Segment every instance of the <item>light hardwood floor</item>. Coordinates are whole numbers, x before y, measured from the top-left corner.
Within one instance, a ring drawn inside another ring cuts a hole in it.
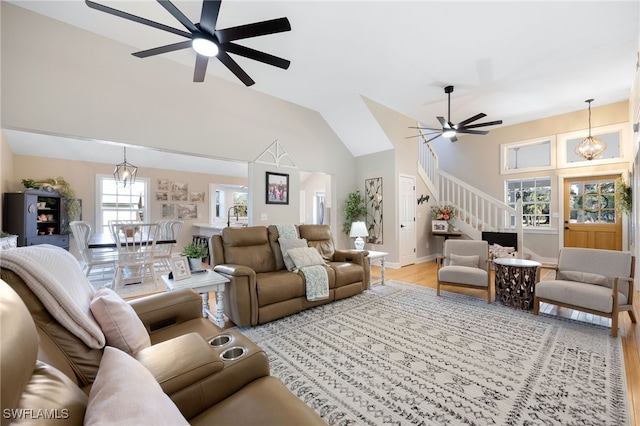
[[[620,317],[619,328],[619,337],[622,343],[625,361],[627,386],[629,395],[630,421],[632,426],[640,426],[640,323],[632,324],[628,314],[622,313]],[[435,261],[406,266],[398,269],[386,268],[386,281],[393,280],[434,288],[436,287],[436,265]],[[610,325],[609,319],[564,308],[559,309],[553,305],[546,305],[541,307],[541,311],[548,314],[571,318],[582,321],[605,325]],[[446,291],[457,292],[484,298],[486,293],[480,290],[469,289],[457,287],[444,287]],[[636,291],[634,301],[636,318],[640,318],[638,305],[640,297],[640,291]],[[374,276],[379,277],[380,273],[379,267],[373,266],[372,271]],[[493,289],[491,298],[495,299],[495,294]],[[640,286],[636,282],[636,289]]]

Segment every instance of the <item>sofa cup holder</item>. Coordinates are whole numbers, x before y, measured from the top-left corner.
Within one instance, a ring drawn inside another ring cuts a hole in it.
[[[221,353],[221,358],[225,360],[230,361],[238,359],[244,355],[247,351],[247,349],[243,347],[237,346],[228,349]]]
[[[209,342],[209,344],[214,347],[221,347],[225,345],[231,341],[231,336],[227,334],[223,334],[212,338]]]

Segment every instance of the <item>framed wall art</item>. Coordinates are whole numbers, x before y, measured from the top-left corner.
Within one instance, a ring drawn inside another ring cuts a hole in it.
[[[366,221],[367,227],[369,234],[367,238],[367,243],[378,244],[383,244],[383,212],[382,181],[382,177],[366,179],[365,184]]]
[[[280,173],[266,172],[266,204],[289,204],[289,175]]]

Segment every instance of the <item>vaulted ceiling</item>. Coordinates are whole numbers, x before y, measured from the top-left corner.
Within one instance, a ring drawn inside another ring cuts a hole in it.
[[[451,119],[456,122],[481,112],[488,114],[486,120],[502,119],[505,126],[586,108],[584,100],[595,97],[594,107],[628,99],[638,58],[637,51],[640,39],[640,2],[636,1],[467,1],[222,1],[218,29],[281,17],[289,18],[292,31],[243,40],[237,43],[291,60],[290,69],[283,70],[240,57],[233,57],[257,83],[246,90],[255,90],[319,111],[355,157],[392,148],[391,144],[365,104],[365,97],[429,126],[437,126],[436,116],[447,116],[447,98],[442,89],[448,85],[456,86],[451,98]],[[182,41],[181,37],[92,10],[82,1],[9,1],[16,5],[129,45],[133,52]],[[182,25],[155,1],[98,1],[102,4],[181,29]],[[184,64],[184,72],[173,77],[178,80],[192,80],[195,53],[188,49],[161,56]],[[206,79],[222,78],[243,85],[216,58],[209,62]],[[194,22],[198,22],[201,6],[200,0],[174,0],[174,4]],[[139,59],[139,67],[148,68],[148,79],[154,80],[153,68],[157,58]],[[160,87],[172,81],[156,81]]]

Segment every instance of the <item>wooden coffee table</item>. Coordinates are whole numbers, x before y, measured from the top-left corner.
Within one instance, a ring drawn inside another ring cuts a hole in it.
[[[224,294],[225,284],[230,281],[218,273],[208,269],[203,272],[194,273],[188,278],[176,281],[170,278],[166,274],[161,276],[162,280],[169,291],[173,291],[186,288],[192,289],[201,294],[203,302],[203,317],[213,316],[215,324],[224,329],[225,322],[224,311]],[[214,315],[210,310],[208,304],[210,291],[216,292],[216,311]]]

